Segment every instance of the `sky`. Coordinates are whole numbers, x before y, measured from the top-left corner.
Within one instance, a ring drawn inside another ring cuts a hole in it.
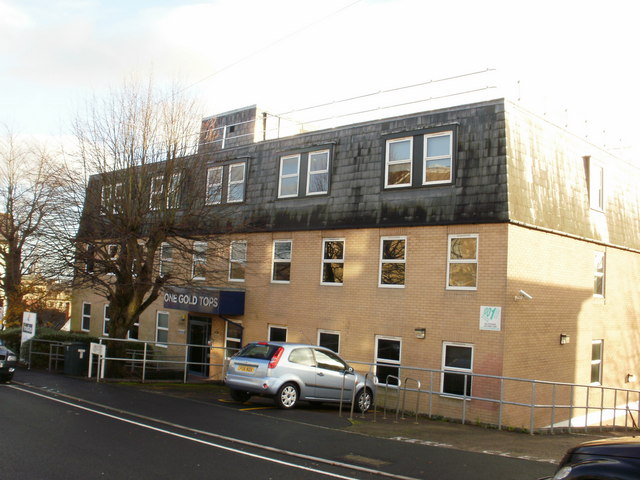
[[[257,104],[275,114],[370,93],[452,77],[458,80],[402,90],[403,98],[387,94],[367,97],[368,105],[379,106],[389,102],[410,101],[443,94],[457,103],[477,99],[478,95],[456,95],[461,91],[479,89],[486,98],[506,97],[635,163],[635,151],[639,151],[640,71],[637,59],[640,42],[633,0],[592,1],[556,0],[455,0],[214,0],[0,0],[0,122],[18,134],[56,141],[71,133],[71,122],[82,105],[94,95],[106,95],[132,75],[147,78],[151,72],[158,82],[177,81],[201,101],[204,116]],[[433,101],[411,105],[415,112],[436,107]],[[343,104],[343,108],[357,110],[361,104]]]

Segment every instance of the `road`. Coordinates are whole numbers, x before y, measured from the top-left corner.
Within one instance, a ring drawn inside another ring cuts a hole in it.
[[[132,387],[94,382],[38,372],[20,372],[12,384],[0,385],[0,430],[2,434],[2,478],[23,479],[66,479],[70,478],[159,479],[163,478],[286,479],[350,478],[359,479],[493,479],[532,479],[552,473],[553,465],[513,458],[507,458],[426,445],[419,445],[360,435],[341,430],[347,420],[332,413],[301,409],[294,411],[271,411],[265,416],[260,408],[255,410],[215,400],[205,402],[156,394]]]

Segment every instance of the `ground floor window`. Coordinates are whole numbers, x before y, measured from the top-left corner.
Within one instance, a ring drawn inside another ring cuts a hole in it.
[[[83,303],[82,315],[81,324],[81,329],[84,331],[89,331],[90,329],[91,311],[91,304],[89,303]]]
[[[591,384],[595,384],[599,385],[602,384],[602,371],[603,349],[603,340],[593,340],[592,343],[591,366],[591,375],[590,380]]]
[[[401,352],[401,339],[396,337],[390,337],[376,336],[376,344],[375,373],[380,383],[392,385],[398,385],[400,376]]]
[[[165,346],[168,341],[169,323],[169,314],[166,312],[162,312],[158,311],[156,319],[156,342],[158,346]]]
[[[339,332],[323,330],[318,330],[318,345],[329,349],[339,354],[340,336]]]
[[[225,346],[226,349],[225,354],[225,358],[229,358],[235,354],[241,347],[242,341],[242,333],[243,329],[241,324],[232,322],[226,321]]]
[[[269,341],[278,342],[287,342],[287,328],[285,327],[269,325]]]
[[[445,343],[443,346],[442,387],[442,394],[461,396],[471,396],[472,376],[471,377],[473,361],[473,346],[466,344]]]
[[[132,339],[136,340],[139,339],[139,322],[135,322],[132,327],[128,330],[128,339]]]
[[[109,308],[109,304],[105,304],[104,309],[103,330],[103,335],[108,336],[109,334],[109,325],[110,317]]]

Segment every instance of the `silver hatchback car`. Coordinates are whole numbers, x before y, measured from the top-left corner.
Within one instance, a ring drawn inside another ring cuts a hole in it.
[[[273,397],[276,405],[280,408],[287,409],[293,408],[299,400],[319,403],[324,402],[336,403],[342,401],[349,404],[355,397],[355,404],[361,412],[365,412],[371,407],[373,400],[374,382],[355,371],[333,351],[320,346],[279,342],[259,342],[248,344],[230,359],[225,379],[226,385],[230,388],[232,398],[237,401],[246,402],[253,394]]]

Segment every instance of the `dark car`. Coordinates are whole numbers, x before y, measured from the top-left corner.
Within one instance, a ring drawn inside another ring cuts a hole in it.
[[[578,445],[568,450],[562,459],[559,466],[554,475],[540,480],[588,479],[593,480],[640,480],[640,437],[618,437],[586,442]]]
[[[4,345],[4,341],[0,340],[0,382],[6,382],[10,381],[13,377],[16,368],[17,362],[17,357],[14,352],[10,350]]]

